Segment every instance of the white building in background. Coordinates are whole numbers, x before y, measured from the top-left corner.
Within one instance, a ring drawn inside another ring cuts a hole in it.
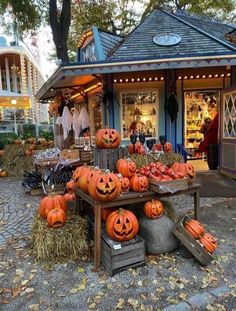
[[[38,91],[44,82],[39,66],[34,57],[27,49],[22,46],[13,44],[7,45],[6,39],[4,37],[0,37],[0,132],[13,132],[17,133],[20,125],[25,124],[33,124],[48,123],[48,105],[40,105],[35,99],[35,95]]]

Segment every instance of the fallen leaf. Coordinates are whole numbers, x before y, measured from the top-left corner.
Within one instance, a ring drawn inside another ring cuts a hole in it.
[[[21,269],[16,269],[16,275],[20,277],[22,277],[24,275],[24,271]]]
[[[21,293],[22,289],[20,286],[19,288],[13,289],[12,292],[12,299],[13,299],[19,295]]]
[[[119,298],[118,302],[114,309],[114,310],[119,309],[123,309],[123,308],[125,301],[123,298]]]
[[[1,302],[3,304],[9,304],[10,302],[10,301],[4,298],[3,298]]]
[[[4,276],[6,274],[4,273],[0,273],[0,277]]]
[[[23,286],[27,284],[29,281],[30,280],[24,280],[21,282],[21,286],[22,284]]]
[[[93,303],[89,305],[89,309],[95,309],[96,308],[96,304],[94,303]]]
[[[138,305],[138,300],[137,300],[130,298],[129,300],[128,298],[128,303],[133,307],[137,307]]]
[[[31,293],[34,292],[34,288],[31,288],[29,287],[25,289],[26,294],[27,293]]]
[[[39,304],[33,304],[29,305],[29,310],[32,311],[39,311]]]
[[[138,280],[138,284],[137,282],[138,286],[143,286],[143,282],[140,280],[139,282]]]
[[[85,271],[83,267],[80,267],[76,270],[80,273],[83,273]]]

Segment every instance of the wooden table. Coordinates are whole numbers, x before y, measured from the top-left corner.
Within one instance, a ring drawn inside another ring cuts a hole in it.
[[[101,209],[103,208],[125,206],[130,204],[134,204],[154,199],[158,199],[182,194],[189,195],[193,194],[194,198],[194,219],[198,219],[199,207],[199,194],[200,184],[193,184],[188,187],[188,189],[178,191],[174,193],[166,193],[160,194],[155,192],[149,191],[144,192],[140,193],[134,192],[129,192],[125,194],[121,194],[119,197],[114,200],[109,202],[105,202],[97,201],[92,198],[87,194],[86,194],[78,188],[75,188],[76,200],[76,208],[81,212],[82,208],[82,204],[83,200],[90,204],[90,205],[94,207],[95,216],[94,239],[94,267],[96,272],[100,268],[101,252]]]

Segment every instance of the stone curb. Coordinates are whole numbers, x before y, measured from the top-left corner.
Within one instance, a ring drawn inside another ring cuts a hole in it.
[[[193,309],[200,308],[202,308],[212,303],[222,296],[230,292],[231,288],[230,287],[225,285],[214,289],[208,292],[203,292],[203,293],[192,296],[185,301],[179,303],[175,305],[172,305],[163,309],[162,311],[189,311]]]

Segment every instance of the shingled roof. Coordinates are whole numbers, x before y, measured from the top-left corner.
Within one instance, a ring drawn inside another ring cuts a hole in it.
[[[204,21],[187,15],[179,14],[172,14],[164,11],[154,10],[138,27],[137,26],[107,59],[114,60],[150,59],[161,58],[168,58],[189,55],[200,56],[207,55],[232,54],[236,53],[236,45],[225,38],[225,33],[232,31],[233,27],[211,21],[209,24]],[[157,35],[162,33],[175,33],[181,37],[181,42],[174,46],[161,46],[157,45],[153,42],[153,38]]]
[[[123,42],[123,37],[116,35],[113,34],[100,29],[98,29],[99,34],[103,51],[106,59],[108,55],[114,47],[116,47],[122,40]]]

